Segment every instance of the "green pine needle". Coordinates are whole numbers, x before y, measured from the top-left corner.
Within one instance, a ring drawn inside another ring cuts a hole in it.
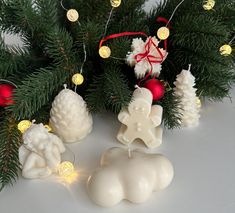
[[[3,118],[3,114],[0,119],[1,120],[0,125],[1,126],[0,131],[0,191],[8,184],[13,184],[13,182],[17,180],[19,168],[18,151],[21,141],[20,134],[17,128],[16,122],[12,116],[10,115],[12,114],[6,114]]]

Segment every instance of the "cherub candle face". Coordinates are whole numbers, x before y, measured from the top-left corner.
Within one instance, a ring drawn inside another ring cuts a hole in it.
[[[120,148],[111,148],[104,153],[101,159],[101,167],[94,172],[88,179],[88,193],[93,201],[100,206],[109,207],[116,205],[124,199],[128,200],[134,203],[142,203],[149,199],[153,191],[158,191],[167,187],[171,182],[173,178],[173,167],[170,161],[165,157],[159,154],[149,154],[138,151],[131,152],[131,158],[128,154],[128,151]]]

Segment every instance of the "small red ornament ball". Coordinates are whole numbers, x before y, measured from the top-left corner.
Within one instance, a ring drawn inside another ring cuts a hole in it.
[[[165,90],[164,84],[160,81],[156,79],[151,79],[147,81],[144,85],[144,87],[150,90],[153,96],[153,101],[157,101],[161,99],[164,96]]]
[[[0,84],[0,107],[4,107],[14,104],[13,97],[13,91],[15,88],[14,86],[6,84]]]

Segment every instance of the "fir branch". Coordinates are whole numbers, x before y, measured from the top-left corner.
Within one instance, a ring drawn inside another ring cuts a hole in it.
[[[173,90],[172,90],[165,93],[164,98],[159,102],[155,104],[160,104],[163,108],[163,123],[165,127],[169,129],[180,128],[181,119],[180,108],[180,100],[175,96],[174,95]]]
[[[48,103],[53,92],[59,89],[63,84],[66,80],[68,78],[69,74],[58,68],[52,67],[45,68],[41,68],[36,72],[28,76],[16,90],[15,89],[14,98],[16,104],[8,107],[8,110],[12,112],[13,116],[17,119],[21,119],[25,118],[30,119],[32,115],[36,113],[41,107]]]
[[[93,82],[92,82],[87,90],[87,95],[86,93],[85,99],[87,103],[88,107],[90,111],[96,113],[101,112],[106,109],[105,104],[104,87],[104,77],[103,75],[99,75],[94,78]]]
[[[71,25],[71,29],[73,34],[74,42],[81,56],[83,56],[83,43],[85,43],[87,52],[90,57],[94,58],[94,56],[97,56],[98,52],[98,45],[103,31],[103,27],[95,22],[96,21],[87,21],[87,22],[83,24],[80,26],[76,23]]]
[[[18,33],[34,35],[35,32],[39,32],[42,25],[40,21],[39,17],[34,9],[32,0],[7,0],[9,1],[5,1],[0,15],[1,24],[0,25],[2,30],[6,32],[13,33]]]
[[[13,182],[17,180],[19,168],[18,151],[21,141],[20,134],[17,128],[16,122],[12,116],[11,114],[5,114],[4,118],[3,115],[0,120],[0,127],[1,125],[0,132],[0,191],[8,184],[13,184]]]
[[[40,17],[41,22],[45,24],[45,26],[52,27],[56,25],[57,25],[58,21],[58,13],[59,1],[53,0],[35,0],[35,2],[36,8],[38,12],[37,12]],[[48,30],[50,29],[45,29]]]
[[[62,67],[66,70],[69,71],[76,69],[76,62],[75,58],[76,54],[73,50],[73,40],[66,30],[58,28],[59,27],[53,27],[49,33],[48,33],[46,41],[46,50],[50,58],[52,58],[55,64]]]
[[[4,79],[5,78],[10,75],[16,74],[19,70],[24,70],[26,69],[26,65],[25,61],[27,57],[28,59],[28,55],[25,50],[21,48],[13,47],[10,48],[6,46],[2,41],[0,44],[0,78]]]
[[[118,113],[121,109],[129,104],[131,100],[131,92],[128,86],[127,80],[126,80],[124,75],[122,74],[120,69],[117,67],[112,67],[108,66],[104,75],[104,91],[106,98],[106,102],[110,109],[111,108],[113,112]]]

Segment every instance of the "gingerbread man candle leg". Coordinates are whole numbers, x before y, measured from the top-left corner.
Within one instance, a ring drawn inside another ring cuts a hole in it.
[[[133,133],[129,131],[127,126],[123,125],[122,125],[117,136],[117,139],[122,143],[126,145],[128,145],[132,143],[135,139],[133,134],[131,134]]]
[[[145,144],[148,148],[154,148],[159,145],[156,143],[156,138],[152,131],[150,129],[146,135],[146,133],[141,136],[140,138]]]

